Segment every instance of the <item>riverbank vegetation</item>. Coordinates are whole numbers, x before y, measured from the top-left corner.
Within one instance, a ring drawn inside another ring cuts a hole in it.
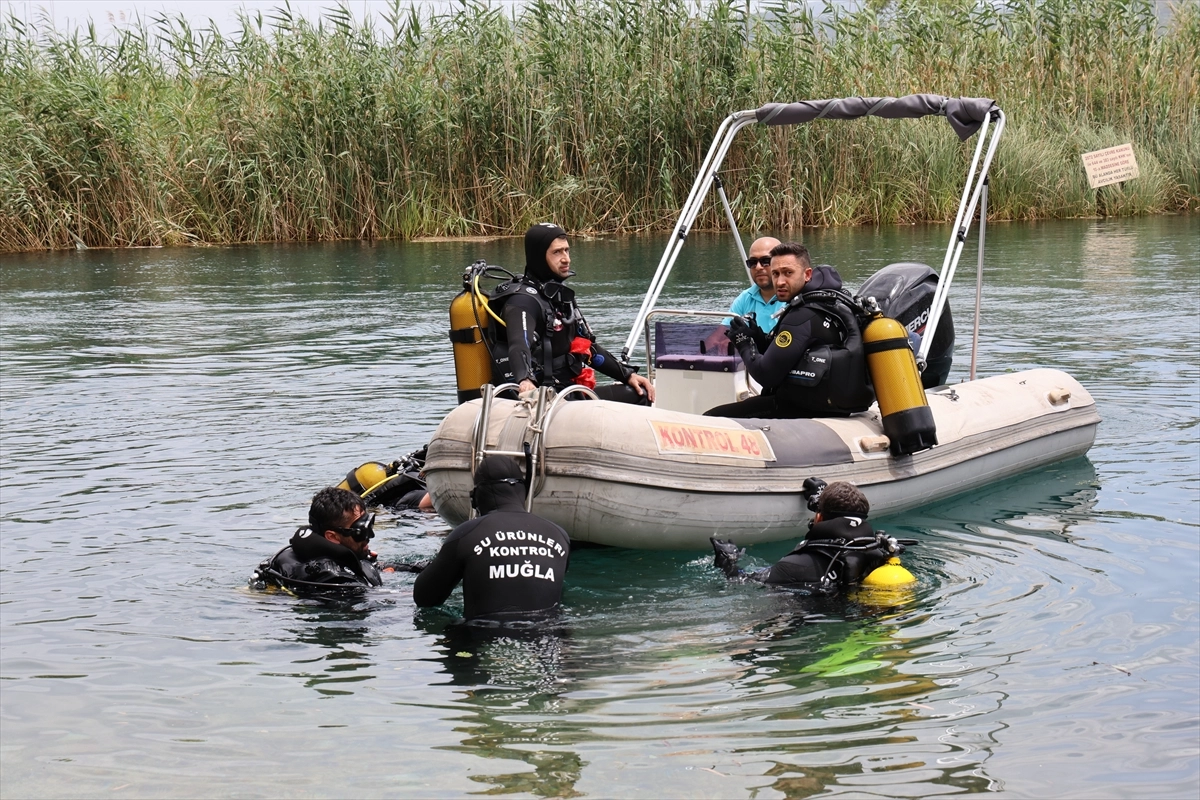
[[[1150,0],[881,0],[817,12],[798,0],[746,4],[743,0],[535,0],[515,10],[469,2],[441,16],[397,4],[381,23],[334,10],[316,24],[286,12],[246,19],[238,35],[191,29],[184,20],[162,18],[104,35],[35,29],[12,18],[0,22],[0,249],[513,233],[549,218],[574,231],[617,232],[670,228],[720,120],[731,111],[774,101],[919,92],[994,97],[1010,119],[993,171],[990,216],[1004,220],[1200,210],[1200,3],[1183,1],[1163,20]],[[746,131],[726,163],[726,182],[744,231],[780,231],[801,226],[953,219],[973,140],[961,145],[944,122],[866,120]],[[1098,192],[1088,189],[1079,153],[1132,141],[1142,177]],[[718,227],[721,211],[711,207],[697,224]]]

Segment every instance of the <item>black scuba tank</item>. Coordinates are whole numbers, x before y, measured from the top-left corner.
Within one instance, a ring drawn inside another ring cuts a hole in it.
[[[913,262],[901,262],[886,266],[865,281],[856,294],[861,298],[874,297],[884,316],[896,320],[909,331],[924,337],[933,299],[938,283],[938,275],[929,265]],[[926,368],[921,376],[922,387],[927,389],[944,384],[952,367],[955,333],[949,302],[944,308],[929,351]]]

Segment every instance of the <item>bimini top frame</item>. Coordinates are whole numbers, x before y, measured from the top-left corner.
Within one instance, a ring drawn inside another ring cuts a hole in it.
[[[961,253],[999,140],[1005,124],[1005,115],[990,98],[950,98],[933,94],[915,94],[901,97],[859,97],[804,101],[790,104],[770,103],[757,109],[734,112],[722,122],[683,207],[671,238],[657,268],[622,351],[621,359],[627,362],[649,313],[653,309],[696,218],[710,189],[716,184],[733,230],[737,233],[731,209],[725,200],[718,173],[737,133],[751,124],[779,126],[802,124],[821,119],[849,120],[869,116],[896,119],[944,115],[962,142],[980,132],[956,217],[954,229],[943,263],[926,330],[936,330]],[[925,336],[917,356],[919,363],[925,364],[934,336]],[[986,141],[986,154],[979,165]]]

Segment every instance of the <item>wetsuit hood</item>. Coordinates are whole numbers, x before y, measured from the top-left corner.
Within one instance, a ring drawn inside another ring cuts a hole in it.
[[[823,520],[819,522],[810,522],[805,541],[825,539],[850,539],[865,536],[873,536],[874,532],[864,516],[846,515]]]
[[[543,283],[554,280],[561,280],[556,274],[551,271],[546,261],[546,254],[553,242],[559,238],[566,238],[567,232],[553,223],[539,223],[529,228],[525,235],[524,242],[526,261],[524,273]]]
[[[818,290],[842,289],[843,284],[840,275],[834,267],[827,265],[819,265],[813,268],[812,275],[803,288],[800,294]]]
[[[473,498],[474,504],[481,514],[487,514],[494,510],[524,510],[525,489],[523,477],[520,468],[512,458],[501,456],[490,456],[484,458],[475,472]]]
[[[297,557],[304,562],[320,559],[329,559],[347,568],[357,575],[366,579],[359,557],[347,547],[329,540],[305,526],[296,532],[289,543]]]

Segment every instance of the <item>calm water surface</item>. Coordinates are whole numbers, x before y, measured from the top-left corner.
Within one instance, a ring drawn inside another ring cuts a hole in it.
[[[583,549],[572,557],[561,627],[500,636],[458,626],[459,594],[444,611],[413,608],[410,575],[394,575],[366,602],[338,607],[247,591],[246,576],[302,523],[312,493],[366,459],[390,460],[426,442],[455,397],[445,311],[465,264],[478,257],[510,267],[520,264],[520,241],[155,250],[0,256],[2,434],[0,481],[0,789],[5,797],[398,796],[910,797],[985,792],[1007,797],[1196,797],[1200,775],[1200,558],[1200,355],[1200,217],[989,226],[989,264],[980,347],[981,374],[1045,365],[1067,369],[1092,391],[1104,421],[1090,455],[881,523],[891,533],[921,540],[905,558],[921,582],[907,597],[802,601],[723,581],[706,554]],[[619,349],[663,244],[663,237],[575,242],[578,290],[602,341]],[[941,261],[944,227],[806,233],[809,246],[854,286],[891,260]],[[663,303],[722,309],[744,284],[729,237],[699,237],[687,248]],[[375,547],[384,557],[415,558],[435,553],[446,524],[415,513],[381,516]],[[974,265],[972,244],[953,297],[960,338],[952,382],[967,376]],[[788,543],[752,549],[750,563],[769,563]]]

